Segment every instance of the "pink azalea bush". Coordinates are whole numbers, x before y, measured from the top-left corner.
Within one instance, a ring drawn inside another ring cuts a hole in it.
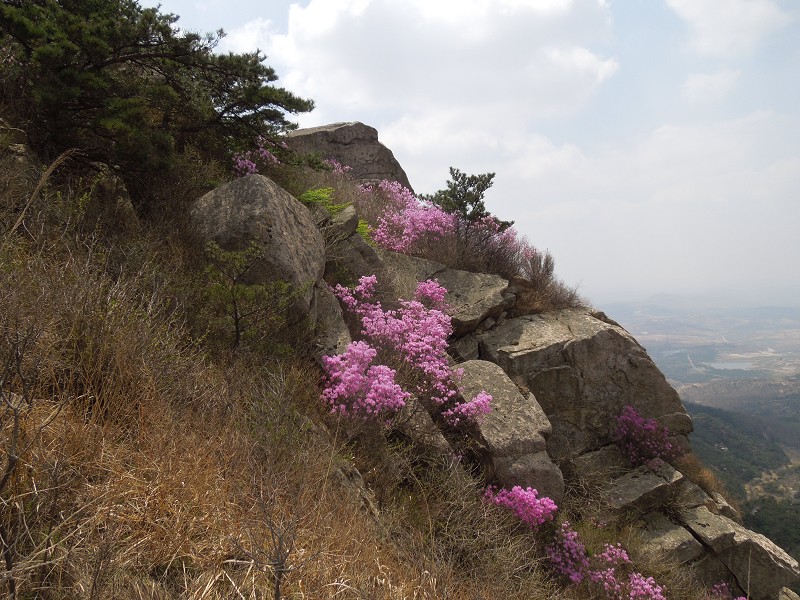
[[[445,422],[452,426],[473,422],[491,410],[491,396],[483,391],[467,402],[459,401],[458,383],[461,373],[450,368],[447,358],[447,339],[452,332],[451,318],[445,312],[445,290],[438,282],[431,280],[419,283],[413,300],[400,300],[396,309],[386,309],[374,297],[377,280],[376,276],[364,276],[353,290],[338,284],[333,290],[345,308],[359,320],[362,337],[365,341],[353,351],[358,355],[350,359],[347,352],[339,357],[327,357],[322,360],[327,375],[323,398],[337,413],[362,416],[374,406],[365,401],[367,390],[372,390],[370,370],[377,360],[404,366],[402,405],[397,390],[388,384],[390,374],[384,370],[376,372],[384,377],[382,385],[374,388],[390,395],[380,401],[374,393],[369,399],[377,402],[383,413],[397,412],[412,393],[431,408],[437,409]],[[397,373],[390,369],[393,378]]]
[[[393,414],[404,407],[409,395],[395,381],[396,371],[384,365],[373,365],[372,362],[378,352],[363,341],[357,341],[349,344],[345,352],[340,355],[323,357],[323,365],[328,375],[328,382],[322,394],[323,399],[328,403],[332,412],[363,419],[374,419]]]
[[[363,192],[366,196],[379,195],[386,205],[371,234],[373,240],[384,248],[401,253],[413,253],[426,242],[443,238],[453,232],[455,227],[455,216],[430,203],[420,200],[408,189],[397,182],[384,180],[373,186],[368,185],[363,188]]]
[[[574,584],[581,583],[586,577],[589,571],[589,561],[587,551],[584,544],[580,540],[578,533],[572,529],[570,522],[565,520],[556,531],[555,540],[545,548],[552,568],[559,574],[567,578]]]
[[[235,174],[239,177],[263,171],[265,166],[279,164],[280,160],[275,153],[279,148],[286,149],[287,147],[285,143],[276,143],[264,137],[259,137],[256,142],[256,149],[235,154],[233,157],[233,169]]]
[[[323,161],[325,165],[329,167],[334,175],[344,176],[352,171],[352,166],[345,165],[332,158],[328,158]]]
[[[538,491],[529,487],[524,489],[519,486],[515,486],[510,490],[502,489],[498,491],[490,487],[485,491],[484,498],[489,503],[507,508],[514,512],[518,518],[535,531],[539,526],[552,519],[557,509],[556,504],[548,497],[538,497]]]
[[[683,451],[669,440],[669,431],[655,420],[641,417],[633,406],[627,405],[616,419],[616,429],[614,435],[614,440],[632,464],[637,466],[654,459],[671,460],[678,458]]]
[[[646,577],[633,569],[628,553],[620,544],[605,544],[601,553],[591,556],[577,534],[568,521],[564,521],[556,532],[555,540],[546,549],[550,564],[556,573],[566,578],[573,584],[586,583],[593,592],[593,597],[611,600],[666,600],[665,589],[651,577]]]
[[[725,582],[720,582],[714,585],[713,585],[708,596],[708,600],[748,600],[743,596],[735,597],[729,587]]]

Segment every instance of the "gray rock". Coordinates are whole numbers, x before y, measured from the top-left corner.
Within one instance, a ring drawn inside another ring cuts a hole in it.
[[[778,600],[800,600],[800,596],[788,588],[784,588],[779,591]]]
[[[213,190],[195,201],[190,210],[191,219],[201,242],[213,241],[226,250],[238,251],[246,249],[251,241],[259,244],[264,250],[263,257],[252,266],[243,278],[244,283],[259,284],[280,280],[289,283],[297,296],[295,319],[309,316],[314,295],[314,285],[322,277],[324,269],[324,242],[307,208],[267,177],[255,174],[240,178]]]
[[[470,399],[483,390],[492,395],[492,411],[483,417],[477,428],[486,448],[485,461],[490,472],[506,487],[520,486],[536,488],[541,495],[548,496],[558,503],[563,496],[564,488],[562,473],[546,454],[546,438],[551,432],[550,423],[531,393],[526,397],[521,394],[516,386],[496,364],[473,359],[458,366],[465,370],[461,382],[464,399]]]
[[[740,524],[742,523],[742,518],[738,510],[731,506],[723,496],[717,492],[713,492],[711,496],[715,510],[711,507],[711,511],[726,517]]]
[[[770,600],[776,598],[783,587],[790,587],[800,581],[800,567],[797,561],[763,535],[751,531],[721,515],[715,515],[705,507],[701,506],[680,511],[679,516],[684,525],[706,546],[712,550],[733,575],[741,588],[749,593],[754,600]]]
[[[315,287],[316,322],[317,328],[316,344],[318,356],[334,355],[343,353],[346,349],[348,344],[352,341],[348,327],[344,320],[341,307],[337,299],[324,282],[318,282]]]
[[[611,442],[617,416],[625,405],[633,405],[643,417],[661,419],[673,425],[672,433],[683,435],[691,432],[691,422],[676,392],[669,384],[642,347],[621,327],[597,318],[587,309],[567,309],[543,314],[507,319],[481,337],[480,357],[497,363],[512,377],[522,376],[550,419],[554,431],[548,442],[548,453],[559,463]]]
[[[449,345],[448,352],[457,362],[462,362],[470,360],[476,360],[480,358],[479,353],[479,344],[477,336],[473,332],[463,337],[458,338]]]
[[[740,597],[745,595],[744,591],[740,588],[736,580],[721,560],[715,556],[712,552],[706,551],[706,553],[698,560],[691,564],[691,568],[696,577],[707,587],[712,587],[718,583],[722,582],[727,584],[734,598]]]
[[[357,232],[348,237],[328,247],[326,252],[325,273],[326,280],[348,285],[354,285],[360,277],[380,273],[383,269],[383,264],[374,247],[367,243]]]
[[[630,470],[630,464],[616,445],[609,445],[594,451],[586,453],[573,459],[564,465],[564,471],[566,475],[579,481],[588,482],[607,483],[621,476]]]
[[[699,486],[687,479],[685,479],[679,486],[677,498],[677,504],[684,508],[692,508],[700,506],[705,506],[717,514],[716,506],[713,501]]]
[[[413,444],[424,451],[443,456],[452,454],[452,449],[428,413],[415,397],[411,397],[398,417],[398,431],[411,440]]]
[[[377,130],[359,122],[336,123],[318,127],[299,129],[288,133],[286,141],[291,148],[306,153],[318,153],[324,158],[334,159],[344,165],[351,167],[350,175],[356,179],[366,182],[378,182],[385,179],[399,182],[407,188],[411,189],[408,177],[391,151],[378,140]]]
[[[345,239],[356,232],[359,222],[359,218],[354,206],[348,205],[343,209],[332,217],[331,222],[331,234],[336,239]]]
[[[475,331],[479,324],[488,318],[497,317],[513,303],[515,297],[507,293],[508,282],[497,275],[475,273],[448,268],[437,262],[386,251],[381,251],[380,255],[387,269],[406,274],[416,282],[431,279],[437,279],[441,285],[448,290],[446,301],[450,307],[454,335],[459,336]]]
[[[697,560],[705,553],[705,549],[701,543],[696,540],[692,534],[683,527],[674,523],[662,513],[654,512],[642,516],[644,526],[641,532],[643,541],[647,547],[662,553],[669,559],[683,564]]]
[[[657,509],[674,499],[679,484],[684,480],[684,476],[669,465],[661,461],[652,461],[651,466],[643,465],[632,471],[614,480],[607,490],[606,499],[609,508],[613,514],[620,515],[629,512],[641,513]]]

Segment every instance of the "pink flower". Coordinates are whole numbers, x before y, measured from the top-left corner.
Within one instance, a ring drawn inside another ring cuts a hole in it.
[[[377,352],[365,342],[357,341],[349,344],[345,352],[341,355],[330,357],[323,357],[322,362],[327,375],[327,381],[321,397],[331,406],[331,412],[362,419],[390,416],[403,408],[410,395],[395,383],[395,371],[384,365],[372,365]]]
[[[443,420],[451,426],[459,426],[466,422],[474,421],[491,410],[491,396],[484,392],[467,402],[458,401],[460,372],[450,368],[447,356],[447,340],[452,332],[451,318],[443,311],[446,291],[438,282],[430,280],[418,284],[414,300],[399,300],[397,308],[385,309],[374,297],[377,281],[375,275],[362,277],[356,287],[352,289],[338,285],[332,290],[348,311],[359,319],[362,337],[383,357],[407,368],[401,369],[405,392],[414,395],[432,410],[437,409]]]
[[[493,504],[507,508],[513,511],[517,517],[532,529],[536,529],[545,522],[552,519],[557,509],[556,504],[548,497],[538,498],[538,491],[529,487],[524,489],[519,486],[514,486],[510,491],[503,489],[496,491],[488,487],[483,498]]]

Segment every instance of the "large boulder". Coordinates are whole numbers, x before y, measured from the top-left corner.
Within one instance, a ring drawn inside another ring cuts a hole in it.
[[[606,502],[613,515],[623,515],[627,513],[639,514],[660,508],[674,500],[677,495],[680,485],[684,480],[684,475],[666,463],[657,460],[650,464],[641,466],[615,479],[606,491]]]
[[[685,528],[673,522],[663,514],[659,512],[646,513],[642,518],[643,526],[640,533],[645,546],[661,553],[669,559],[682,564],[694,562],[705,554],[705,547]]]
[[[436,279],[448,292],[445,299],[449,307],[454,333],[457,337],[476,330],[483,321],[500,316],[514,302],[514,295],[508,292],[509,283],[497,275],[469,272],[449,268],[437,262],[381,250],[379,254],[386,268],[400,278],[404,276],[415,285],[419,280]]]
[[[587,309],[567,309],[548,313],[507,319],[480,337],[480,357],[498,364],[516,381],[522,381],[534,394],[553,424],[553,432],[548,441],[548,451],[555,461],[561,462],[605,445],[612,441],[616,417],[626,405],[633,405],[643,417],[658,419],[680,438],[678,442],[688,445],[685,435],[692,431],[691,420],[681,403],[678,395],[644,350],[629,333],[619,326],[599,318]]]
[[[478,429],[485,448],[484,462],[490,475],[497,479],[505,487],[510,488],[516,485],[535,488],[541,495],[550,497],[558,503],[564,495],[564,484],[561,472],[548,456],[546,450],[546,437],[552,432],[548,419],[532,394],[524,397],[500,367],[487,361],[475,360],[458,365],[463,371],[461,382],[463,398],[469,400],[483,390],[492,395],[492,410],[480,420]]]
[[[749,593],[749,597],[755,600],[772,600],[778,597],[784,587],[795,585],[800,581],[800,567],[797,561],[763,535],[751,531],[722,515],[715,515],[704,506],[681,510],[678,517],[691,533],[715,554],[733,575],[741,588]]]
[[[408,177],[391,151],[378,140],[377,130],[360,122],[346,122],[295,130],[287,134],[287,143],[293,149],[307,153],[319,153],[323,158],[335,160],[342,164],[351,168],[350,175],[359,180],[366,182],[378,182],[382,180],[390,180],[398,182],[407,188],[411,189]]]
[[[318,357],[337,355],[343,353],[352,340],[350,334],[349,329],[344,319],[342,310],[338,300],[324,281],[319,281],[315,287],[315,308],[317,332],[316,341],[316,353]]]
[[[250,284],[261,284],[280,280],[290,284],[296,298],[295,307],[301,317],[309,316],[313,307],[316,283],[323,276],[325,257],[324,242],[307,208],[279,186],[265,176],[255,174],[237,179],[213,190],[195,201],[190,210],[191,220],[202,243],[212,241],[227,251],[244,251],[252,241],[263,249],[261,256],[242,276],[242,282]]]
[[[353,233],[346,238],[337,240],[328,246],[326,253],[325,280],[350,286],[356,284],[360,277],[378,274],[383,272],[383,263],[373,247],[358,233]]]

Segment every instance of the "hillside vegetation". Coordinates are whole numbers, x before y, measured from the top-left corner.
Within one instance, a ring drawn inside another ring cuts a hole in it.
[[[598,504],[587,489],[569,489],[557,519],[534,531],[498,502],[486,501],[483,476],[476,468],[426,455],[378,427],[357,427],[329,413],[321,399],[323,372],[311,354],[312,332],[289,326],[287,290],[243,285],[231,274],[242,270],[249,256],[199,246],[187,224],[187,206],[203,193],[233,178],[236,160],[247,147],[274,147],[271,176],[309,203],[356,204],[366,222],[362,230],[374,240],[381,221],[370,217],[361,189],[334,168],[313,169],[319,158],[284,154],[280,140],[290,114],[313,105],[272,84],[276,76],[259,54],[217,55],[212,52],[218,37],[179,33],[175,19],[127,0],[1,1],[2,48],[0,157],[0,538],[3,593],[11,598],[162,599],[269,598],[597,598],[603,583],[587,579],[575,585],[549,562],[546,547],[568,519],[593,557],[601,557],[610,544],[623,543],[630,557],[618,570],[641,578],[642,598],[657,598],[655,580],[676,600],[712,598],[687,572],[645,550],[630,522],[598,523]],[[518,237],[506,255],[509,224],[488,216],[477,197],[452,235],[421,238],[411,253],[448,258],[452,265],[493,270],[519,279],[526,311],[578,305],[581,299],[554,276],[552,258]],[[381,198],[388,203],[398,200],[389,189]]]

